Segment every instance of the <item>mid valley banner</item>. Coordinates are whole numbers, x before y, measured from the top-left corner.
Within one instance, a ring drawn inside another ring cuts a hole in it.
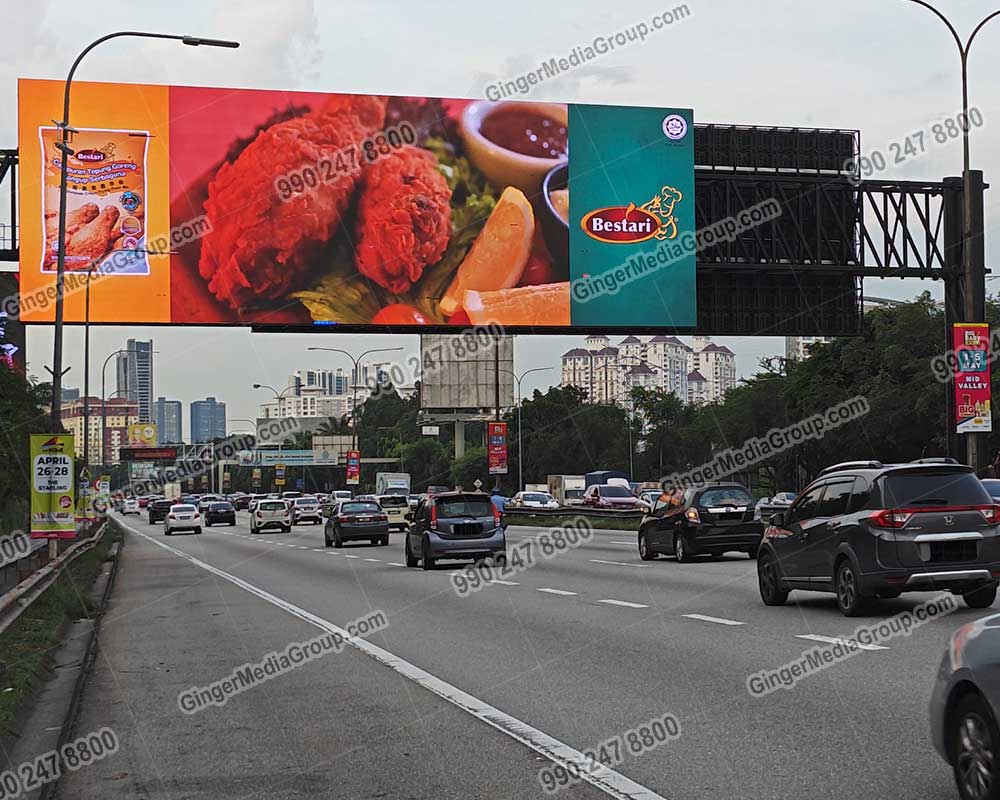
[[[83,321],[85,275],[92,270],[91,320],[101,323],[288,326],[339,325],[357,330],[499,323],[510,330],[548,328],[687,328],[696,325],[695,267],[694,129],[691,109],[658,108],[77,82],[73,83],[65,260],[67,321]],[[58,240],[60,134],[51,121],[61,117],[63,82],[23,79],[18,84],[21,244],[21,316],[25,322],[53,321]]]
[[[992,432],[991,409],[991,391],[989,365],[989,325],[985,323],[955,323],[953,327],[953,349],[955,353],[957,369],[954,380],[956,423],[956,433]]]

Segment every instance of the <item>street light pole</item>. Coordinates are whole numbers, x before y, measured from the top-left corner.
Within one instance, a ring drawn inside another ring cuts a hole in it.
[[[84,406],[83,410],[84,422],[84,469],[89,470],[90,463],[89,442],[90,437],[89,424],[89,352],[90,302],[90,283],[93,271],[96,266],[96,261],[88,268],[86,281],[85,318],[84,368]]]
[[[521,381],[529,374],[534,372],[549,371],[554,367],[545,367],[543,368],[533,368],[525,371],[519,376],[511,370],[504,369],[500,370],[513,376],[517,386],[517,413],[518,435],[518,491],[524,490],[523,475],[522,423],[521,412],[522,399],[521,388]]]
[[[53,349],[51,419],[52,433],[61,431],[61,398],[62,360],[63,350],[65,251],[68,181],[68,159],[73,153],[69,143],[73,130],[70,126],[70,101],[72,80],[81,61],[90,51],[102,43],[115,38],[128,37],[180,40],[184,45],[197,46],[201,45],[233,48],[240,47],[238,42],[150,32],[128,31],[119,31],[100,37],[85,48],[74,61],[67,76],[64,91],[63,120],[57,124],[61,132],[61,140],[56,146],[60,153],[60,179],[58,225],[54,344]]]
[[[281,403],[286,393],[295,387],[291,385],[288,386],[279,393],[273,386],[256,383],[251,385],[255,389],[268,389],[273,393],[278,405],[278,418],[282,419],[281,407]],[[283,441],[279,441],[278,446],[278,450],[281,451],[283,447]]]
[[[353,367],[353,396],[352,419],[352,428],[354,443],[354,450],[358,450],[359,437],[358,430],[358,406],[357,399],[358,379],[360,371],[360,366],[365,356],[379,352],[394,352],[403,351],[402,347],[368,349],[356,357],[348,351],[338,348],[316,347],[308,347],[308,351],[322,351],[339,353],[346,356],[351,360]]]
[[[972,234],[973,203],[971,186],[968,85],[968,56],[975,37],[989,21],[1000,15],[1000,10],[992,12],[978,23],[964,44],[955,27],[944,14],[925,0],[908,0],[929,10],[947,27],[959,51],[961,67],[962,97],[963,181],[963,268],[962,272],[963,292],[963,312],[966,322],[984,322],[985,283],[984,276],[978,275],[973,255]],[[979,445],[983,434],[969,433],[967,437],[967,456],[970,464],[978,470],[980,460]]]
[[[101,435],[100,442],[101,462],[102,466],[107,467],[107,459],[105,442],[106,432],[106,399],[105,401],[106,368],[110,360],[114,357],[124,353],[136,353],[140,350],[123,348],[113,352],[107,357],[102,367],[101,397],[102,405]]]

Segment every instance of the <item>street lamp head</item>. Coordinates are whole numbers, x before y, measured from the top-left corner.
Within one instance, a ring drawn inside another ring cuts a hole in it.
[[[183,44],[191,46],[198,46],[202,45],[209,46],[231,48],[237,48],[241,45],[237,41],[213,39],[186,35],[181,38]]]
[[[253,383],[251,388],[258,389],[262,388],[261,384],[257,383]]]

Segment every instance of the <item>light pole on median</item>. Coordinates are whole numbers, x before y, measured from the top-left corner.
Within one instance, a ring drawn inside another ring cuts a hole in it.
[[[70,125],[70,101],[72,81],[75,73],[83,58],[94,48],[106,41],[123,37],[163,39],[181,41],[184,45],[197,46],[201,45],[231,48],[240,47],[238,42],[181,35],[134,31],[120,31],[104,35],[87,46],[75,59],[67,76],[64,91],[63,120],[56,124],[61,131],[61,141],[55,146],[60,152],[60,178],[57,249],[57,261],[54,344],[53,348],[52,385],[51,425],[53,433],[61,431],[61,390],[63,343],[64,311],[63,307],[64,291],[68,178],[68,157],[74,154],[70,144],[70,136],[74,132]]]
[[[543,368],[533,368],[525,371],[519,376],[511,370],[503,369],[500,370],[513,376],[517,386],[517,413],[518,435],[518,491],[522,491],[524,487],[523,478],[522,426],[521,417],[522,394],[521,393],[521,381],[529,374],[535,372],[548,371],[555,368],[551,367],[545,367]]]
[[[358,426],[358,406],[357,399],[358,379],[360,375],[360,366],[365,356],[379,352],[394,352],[403,351],[403,347],[381,348],[368,349],[356,357],[348,351],[338,348],[316,347],[308,347],[308,351],[322,351],[339,353],[346,356],[351,360],[353,367],[353,396],[352,419],[352,427],[354,442],[354,450],[358,450],[359,445]]]
[[[257,383],[252,384],[253,389],[266,389],[271,391],[276,400],[278,408],[278,418],[282,419],[282,401],[284,398],[286,393],[294,389],[294,386],[288,386],[279,393],[273,386]],[[281,451],[283,447],[283,441],[279,440],[278,445],[278,450]]]
[[[106,409],[105,393],[106,377],[106,367],[112,358],[124,353],[137,353],[141,351],[134,349],[123,348],[109,354],[102,366],[101,396],[102,404],[101,434],[100,445],[102,466],[107,466],[107,459],[105,442],[106,420],[107,416]],[[160,352],[150,350],[150,355]],[[117,390],[119,391],[128,391],[127,390]],[[87,434],[89,437],[89,430]]]
[[[977,266],[973,257],[972,230],[973,207],[970,162],[968,82],[968,56],[975,37],[989,21],[1000,15],[1000,10],[990,13],[977,24],[964,43],[951,21],[940,11],[925,0],[907,0],[928,9],[947,27],[959,51],[961,67],[962,101],[963,179],[963,245],[962,249],[963,313],[966,322],[984,322],[985,283],[984,276],[977,274]],[[979,445],[983,434],[969,433],[967,437],[967,454],[969,463],[975,468],[979,468]]]

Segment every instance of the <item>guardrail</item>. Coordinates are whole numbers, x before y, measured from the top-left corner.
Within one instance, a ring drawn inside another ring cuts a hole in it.
[[[557,509],[527,508],[505,508],[503,515],[505,525],[536,524],[543,521],[545,525],[556,524],[576,517],[584,517],[593,521],[595,527],[622,530],[638,530],[639,524],[644,515],[644,511],[638,510],[631,511],[608,509],[599,509],[581,505],[579,506],[563,506]]]
[[[109,524],[106,520],[98,524],[91,536],[74,543],[56,558],[38,569],[0,597],[0,635],[18,619],[22,613],[56,581],[67,566],[81,554],[91,549],[100,542]],[[40,550],[36,549],[28,558],[36,554],[47,550],[45,540],[39,540],[43,546]]]
[[[28,576],[48,563],[47,541],[39,539],[30,540],[29,549],[27,553],[5,563],[0,569],[0,596],[13,588]]]

